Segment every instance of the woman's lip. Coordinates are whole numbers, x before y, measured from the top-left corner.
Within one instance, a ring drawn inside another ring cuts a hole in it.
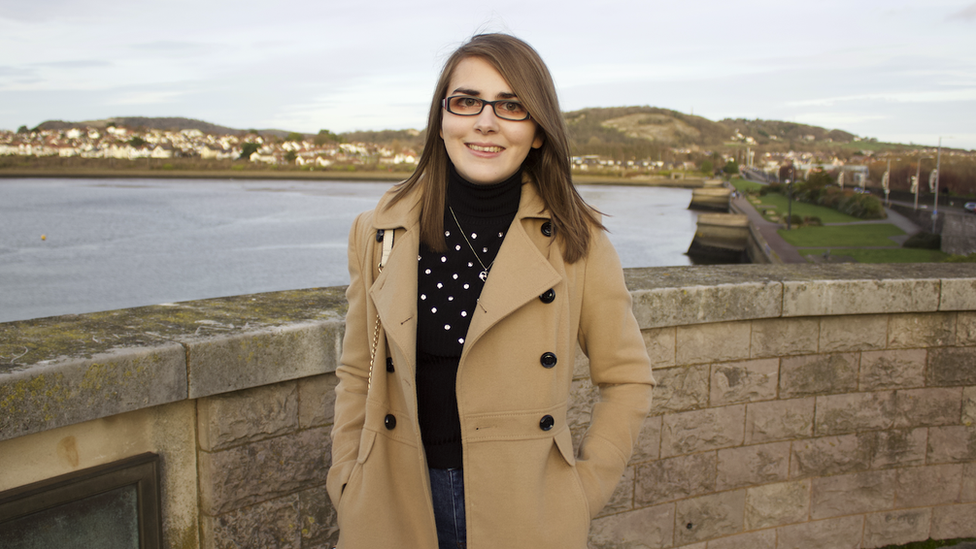
[[[502,152],[505,148],[501,146],[493,144],[473,143],[466,143],[467,148],[477,153],[490,154],[496,154]]]

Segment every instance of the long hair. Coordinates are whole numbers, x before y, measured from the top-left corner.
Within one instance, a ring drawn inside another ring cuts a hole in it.
[[[420,221],[421,241],[434,250],[443,251],[446,247],[443,230],[449,157],[440,131],[443,115],[441,102],[446,96],[451,79],[458,64],[466,58],[477,57],[491,64],[507,82],[531,115],[543,137],[543,145],[537,149],[531,149],[522,165],[523,171],[535,181],[543,201],[551,215],[555,237],[562,242],[564,259],[571,264],[587,253],[591,226],[605,229],[572,184],[569,141],[550,72],[536,51],[522,40],[506,34],[481,34],[473,37],[453,53],[446,62],[436,86],[429,112],[425,144],[416,169],[412,175],[398,186],[397,193],[390,204],[395,203],[415,189],[422,193]]]

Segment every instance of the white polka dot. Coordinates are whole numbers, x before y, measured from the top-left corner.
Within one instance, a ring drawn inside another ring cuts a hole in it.
[[[427,297],[425,294],[421,294],[420,297],[421,300],[426,300],[426,296]]]
[[[431,270],[430,269],[426,269],[424,273],[428,275],[431,274]]]
[[[448,324],[445,324],[444,327],[445,330],[450,330],[451,328],[452,327]]]
[[[457,280],[459,278],[458,274],[453,274],[453,279]]]
[[[418,255],[418,261],[421,261],[422,260],[422,256]]]
[[[446,256],[442,256],[441,260],[442,262],[446,262],[447,260]]]
[[[437,312],[437,308],[436,307],[432,307],[431,310],[432,313],[436,313]]]
[[[448,237],[449,237],[451,233],[449,232],[451,231],[445,231],[445,236]]]
[[[448,299],[448,301],[453,301],[454,299],[454,297],[453,296],[449,296]]]
[[[458,340],[459,344],[462,344],[462,346],[464,342],[464,338],[459,338]]]
[[[466,317],[467,316],[467,312],[465,311],[461,311],[460,315],[463,317]]]
[[[468,262],[467,266],[469,267],[473,267],[473,263],[472,262]]]
[[[471,233],[471,237],[472,239],[476,239],[477,238],[477,234],[475,233]]]
[[[466,282],[463,286],[464,289],[469,289],[470,285],[467,283]]]
[[[461,250],[461,246],[460,245],[456,245],[455,249],[457,250],[455,251],[459,251]]]
[[[437,288],[443,288],[443,284],[441,283],[437,283]]]
[[[503,232],[499,232],[498,235],[500,238],[504,236],[504,233]]]
[[[487,253],[488,252],[488,248],[487,247],[483,247],[483,253]]]

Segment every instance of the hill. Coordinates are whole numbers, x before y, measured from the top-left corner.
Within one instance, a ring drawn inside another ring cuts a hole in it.
[[[73,128],[84,128],[89,127],[104,128],[110,125],[123,126],[129,128],[143,128],[147,130],[167,130],[176,131],[188,129],[195,129],[208,134],[237,134],[247,131],[219,125],[200,120],[180,117],[112,117],[107,119],[76,122],[68,122],[57,120],[43,122],[35,129],[44,130],[61,130]],[[288,135],[289,131],[273,129],[256,130],[261,136],[272,135],[282,138]]]

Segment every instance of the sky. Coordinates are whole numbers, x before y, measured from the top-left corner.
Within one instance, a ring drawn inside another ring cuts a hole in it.
[[[447,56],[470,36],[482,32],[505,32],[523,38],[539,52],[553,74],[563,111],[592,107],[650,105],[718,120],[729,118],[784,120],[842,130],[882,141],[934,145],[976,150],[976,3],[971,0],[822,0],[816,3],[785,0],[714,1],[591,0],[467,2],[423,0],[311,1],[145,0],[0,0],[0,129],[13,130],[51,120],[81,121],[120,116],[182,116],[240,129],[253,128],[308,132],[423,128],[435,81]]]

